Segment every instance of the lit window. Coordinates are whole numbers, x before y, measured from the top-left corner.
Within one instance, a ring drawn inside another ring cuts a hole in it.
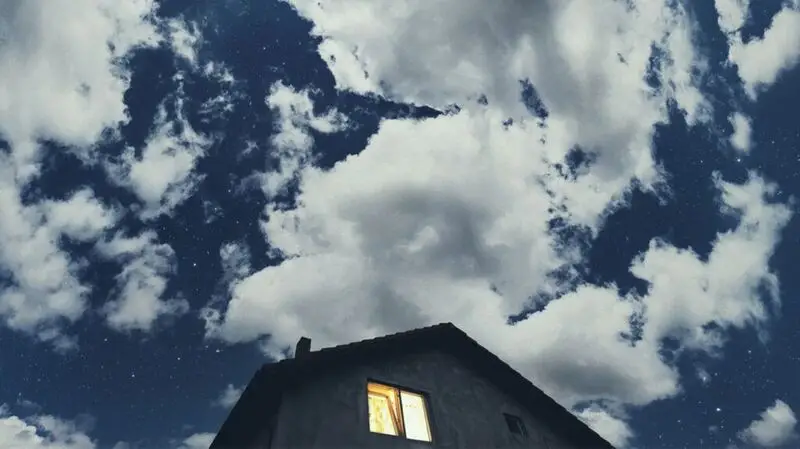
[[[419,394],[376,383],[370,382],[368,386],[369,424],[371,432],[404,437],[409,439],[421,441],[431,441],[431,434],[424,397]]]

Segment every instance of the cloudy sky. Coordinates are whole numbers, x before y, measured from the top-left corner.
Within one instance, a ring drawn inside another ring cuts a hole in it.
[[[310,336],[313,349],[446,321],[453,322],[512,365],[620,448],[797,448],[800,363],[800,271],[797,209],[800,192],[800,68],[800,2],[793,0],[721,0],[709,1],[479,0],[0,0],[0,447],[18,449],[198,449],[206,446],[258,365],[284,356],[300,335]]]

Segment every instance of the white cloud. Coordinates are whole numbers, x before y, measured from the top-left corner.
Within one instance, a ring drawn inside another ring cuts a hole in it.
[[[97,449],[97,442],[89,435],[94,419],[88,416],[83,416],[73,420],[69,420],[49,415],[35,415],[23,417],[11,414],[10,409],[6,404],[0,404],[0,447],[7,449]],[[215,433],[196,433],[184,439],[170,444],[169,447],[176,449],[207,449],[213,440]],[[133,449],[146,446],[124,442],[118,442],[112,448],[117,449]]]
[[[652,126],[665,118],[665,100],[673,97],[687,112],[690,124],[710,118],[708,104],[694,85],[695,69],[705,69],[692,44],[694,26],[684,12],[656,1],[627,10],[620,2],[558,2],[516,3],[395,1],[390,3],[291,0],[329,47],[353,52],[370,77],[348,87],[349,78],[337,78],[340,88],[367,89],[392,97],[440,107],[455,102],[465,105],[461,112],[423,120],[384,120],[363,151],[326,170],[295,163],[300,191],[294,208],[270,204],[262,227],[272,249],[286,257],[280,265],[267,267],[233,283],[228,307],[204,309],[208,336],[234,342],[261,340],[265,351],[276,358],[301,335],[309,335],[322,347],[443,321],[453,321],[568,407],[595,400],[624,406],[643,405],[681,392],[679,370],[661,353],[664,338],[676,338],[681,350],[716,354],[729,328],[754,327],[764,334],[767,321],[779,310],[778,281],[767,265],[789,215],[788,207],[770,202],[776,188],[753,174],[743,186],[716,180],[722,209],[741,221],[734,230],[718,235],[708,259],[655,238],[647,251],[631,261],[630,273],[650,284],[647,294],[621,297],[615,285],[580,284],[570,267],[584,255],[550,228],[553,218],[597,232],[609,210],[623,206],[634,179],[645,189],[657,188],[662,179],[651,155]],[[518,79],[531,79],[551,113],[544,123],[522,117]],[[583,416],[619,442],[633,438],[619,413],[601,415],[608,410],[593,408]],[[562,176],[556,168],[576,143],[597,156],[596,162],[575,176]],[[655,92],[646,85],[649,42],[665,51],[658,74],[663,90]],[[361,67],[343,68],[345,57],[328,61],[334,75],[356,76]],[[277,138],[301,148],[314,142],[279,131]],[[510,327],[507,317],[534,307],[541,308]],[[464,102],[483,92],[489,99],[488,107]],[[546,304],[534,304],[541,297],[558,297]],[[501,124],[512,115],[514,125]],[[726,260],[742,261],[733,267]]]
[[[488,2],[477,0],[428,1],[312,0],[289,0],[302,15],[314,23],[313,33],[323,38],[319,49],[341,89],[377,93],[399,100],[443,108],[454,103],[470,108],[475,104],[469,101],[485,93],[491,106],[514,118],[527,115],[520,100],[520,80],[529,79],[536,87],[550,114],[565,127],[548,151],[553,162],[577,144],[599,155],[592,172],[578,183],[562,186],[572,201],[572,216],[589,225],[628,188],[631,178],[637,178],[647,187],[659,179],[650,148],[654,124],[665,119],[665,98],[673,97],[687,112],[690,123],[709,118],[710,106],[695,86],[695,71],[703,72],[705,65],[692,44],[695,26],[678,2],[601,2],[550,0],[535,2]],[[664,52],[659,73],[664,90],[656,93],[646,84],[652,44]],[[579,198],[574,190],[594,191],[594,196]]]
[[[221,394],[219,398],[214,401],[213,405],[219,406],[225,408],[230,408],[234,406],[243,392],[243,387],[238,388],[233,386],[232,384],[228,384],[225,389]]]
[[[229,242],[222,245],[220,249],[220,258],[222,265],[224,280],[228,282],[242,278],[248,275],[252,272],[250,260],[250,252],[248,247],[242,242]]]
[[[304,207],[289,211],[270,210],[264,227],[273,246],[287,255],[309,256],[285,262],[284,269],[320,278],[297,283],[273,269],[263,270],[234,287],[239,294],[266,282],[293,292],[289,295],[278,294],[267,306],[281,308],[281,302],[308,289],[309,300],[327,302],[327,295],[317,295],[318,282],[327,284],[335,292],[352,282],[366,282],[371,271],[395,273],[397,277],[412,276],[418,270],[426,271],[429,276],[443,276],[468,281],[475,276],[484,278],[509,297],[511,310],[528,301],[528,295],[548,284],[547,274],[562,264],[544,218],[533,221],[526,220],[527,216],[548,217],[551,200],[536,184],[540,169],[539,156],[530,149],[530,134],[518,128],[504,130],[499,119],[487,123],[485,117],[465,114],[424,121],[385,121],[365,151],[327,172],[308,167],[302,172],[299,201]],[[335,329],[351,312],[344,307],[341,314],[320,314],[318,325]],[[252,339],[262,328],[248,324],[231,328],[230,338]],[[390,281],[376,276],[374,286],[348,295],[347,302],[358,303],[374,295],[368,291]],[[503,139],[506,151],[488,152],[490,143]],[[419,322],[413,319],[405,323],[396,323],[400,328]],[[236,315],[237,302],[233,301],[229,314]],[[305,270],[318,264],[327,268]],[[332,269],[339,273],[335,277],[326,272]],[[287,316],[284,325],[291,325],[292,319]],[[372,258],[368,266],[364,254]]]
[[[685,350],[696,350],[714,354],[724,340],[724,331],[730,328],[752,326],[762,331],[770,316],[769,310],[779,307],[778,280],[768,267],[768,262],[790,215],[787,207],[764,202],[776,188],[753,175],[746,185],[739,186],[718,181],[724,208],[740,215],[737,229],[718,235],[707,261],[687,250],[680,250],[657,240],[631,265],[631,273],[651,284],[645,297],[618,302],[614,289],[583,288],[550,303],[545,310],[517,324],[514,329],[521,334],[497,347],[530,375],[568,403],[589,399],[610,399],[631,404],[642,404],[677,393],[680,388],[677,372],[657,355],[664,337],[674,337]],[[620,332],[627,332],[626,319],[639,316],[642,322],[641,340],[632,347],[624,345],[616,336]],[[487,334],[486,342],[498,339]],[[567,330],[563,323],[571,323]]]
[[[41,139],[52,140],[62,144],[86,161],[93,162],[97,156],[92,150],[105,133],[113,134],[119,124],[128,120],[124,98],[131,76],[125,58],[136,48],[162,43],[155,3],[151,0],[134,0],[122,2],[111,0],[7,0],[0,3],[0,137],[9,143],[10,153],[0,157],[0,201],[3,212],[0,222],[0,266],[11,282],[0,293],[0,317],[6,326],[52,344],[59,350],[73,349],[78,342],[63,329],[82,317],[87,307],[86,299],[92,288],[79,282],[84,261],[74,259],[61,248],[63,238],[86,242],[93,242],[115,225],[119,217],[116,208],[101,205],[90,188],[81,189],[64,201],[47,200],[25,205],[19,196],[31,180],[40,174]]]
[[[205,123],[207,123],[214,119],[224,118],[234,110],[234,94],[228,91],[227,91],[206,101],[200,107],[201,120]]]
[[[323,59],[327,62],[329,69],[334,77],[337,89],[346,90],[363,95],[380,91],[380,87],[374,78],[370,78],[366,70],[366,66],[346,43],[331,39],[325,39],[318,45],[318,52]]]
[[[174,98],[177,117],[173,120],[169,118],[165,103],[160,106],[154,122],[154,130],[142,150],[141,155],[137,156],[134,148],[127,148],[120,161],[109,161],[106,166],[111,181],[130,188],[144,204],[140,214],[143,219],[151,219],[163,214],[170,214],[174,208],[194,193],[197,186],[203,177],[194,171],[198,160],[203,155],[212,141],[194,130],[185,115],[182,87]]]
[[[626,421],[618,417],[599,407],[591,407],[576,414],[581,419],[595,431],[618,449],[627,448],[633,436],[633,433]]]
[[[479,331],[477,319],[465,326],[467,331],[478,337],[481,342],[514,365],[546,391],[568,407],[582,401],[607,399],[619,403],[641,405],[674,395],[680,391],[678,372],[658,355],[659,341],[643,340],[634,345],[620,338],[620,333],[630,333],[630,319],[643,311],[634,298],[619,298],[615,289],[590,286],[583,286],[575,291],[549,303],[542,312],[534,314],[509,329],[496,314],[491,331],[501,333],[496,337],[491,337],[487,331]]]
[[[4,157],[0,158],[0,226],[0,267],[10,275],[11,284],[0,292],[0,316],[7,327],[34,336],[39,340],[49,342],[61,351],[74,348],[76,341],[62,332],[64,326],[81,318],[87,308],[86,297],[91,290],[90,286],[82,284],[79,279],[81,263],[70,258],[60,247],[62,236],[82,241],[92,241],[116,223],[116,212],[100,204],[89,189],[81,190],[64,200],[49,200],[24,206],[20,199],[20,189],[14,182],[13,170]]]
[[[720,234],[707,261],[703,261],[691,251],[678,249],[657,240],[651,243],[650,249],[632,265],[631,273],[651,284],[646,304],[648,321],[644,331],[644,339],[671,336],[679,339],[689,347],[713,351],[720,343],[718,331],[702,328],[705,324],[713,323],[723,327],[762,326],[768,319],[770,310],[780,305],[778,282],[776,275],[770,271],[768,262],[780,238],[780,233],[791,215],[786,206],[768,204],[763,201],[776,191],[776,186],[768,184],[752,174],[747,184],[741,186],[716,181],[722,191],[723,206],[728,212],[738,214],[741,222],[736,230]],[[762,291],[768,304],[761,302]],[[730,264],[729,260],[736,260],[737,264]]]
[[[468,112],[426,120],[386,120],[360,155],[350,157],[327,172],[313,167],[303,167],[296,209],[269,207],[264,229],[271,246],[288,257],[280,266],[267,267],[234,284],[227,311],[206,309],[209,335],[233,342],[255,340],[271,334],[264,348],[275,357],[301,335],[309,335],[324,346],[442,321],[453,321],[565,403],[606,399],[628,404],[645,404],[680,392],[678,372],[658,355],[663,337],[676,337],[686,349],[714,352],[721,337],[705,326],[713,322],[722,333],[727,327],[761,326],[770,316],[759,295],[762,286],[777,303],[777,279],[766,266],[789,214],[786,207],[765,202],[775,188],[754,175],[742,187],[718,181],[725,211],[739,215],[741,226],[718,237],[708,261],[658,240],[630,266],[633,274],[651,284],[647,296],[620,298],[614,286],[582,285],[513,326],[506,326],[506,316],[523,311],[538,292],[557,293],[562,286],[549,275],[581,255],[558,240],[546,225],[557,202],[541,187],[551,181],[549,167],[541,162],[537,127],[501,127],[499,118],[488,111]],[[644,320],[643,338],[634,345],[620,337],[635,316]],[[733,267],[723,261],[736,259],[742,262]]]
[[[715,5],[720,16],[719,23],[722,30],[728,34],[729,46],[729,61],[736,64],[747,94],[754,100],[759,91],[768,87],[776,81],[781,73],[795,66],[800,60],[800,11],[796,2],[786,2],[783,8],[773,17],[772,22],[762,37],[744,43],[739,30],[748,17],[750,0],[716,0]]]
[[[178,19],[172,19],[167,24],[169,38],[173,52],[188,62],[193,69],[199,68],[197,53],[202,41],[202,37],[200,31],[197,26],[197,24]]]
[[[46,200],[41,205],[47,218],[48,225],[60,230],[62,234],[78,241],[91,241],[99,237],[102,232],[114,226],[120,217],[115,209],[107,208],[96,199],[92,190],[85,188],[76,192],[66,201],[58,201]]]
[[[696,372],[698,378],[704,385],[708,384],[711,380],[712,379],[711,375],[706,369],[702,367],[697,367]]]
[[[213,138],[196,131],[188,119],[184,83],[184,74],[180,72],[174,76],[178,84],[177,91],[160,104],[153,124],[151,134],[139,154],[134,148],[127,148],[122,157],[116,160],[107,160],[105,165],[110,181],[130,189],[144,203],[139,215],[142,219],[149,220],[164,214],[170,215],[177,206],[193,195],[204,176],[196,172],[197,162],[203,157],[214,142]],[[225,116],[233,111],[233,102],[241,93],[236,90],[236,82],[229,69],[220,63],[209,61],[202,68],[202,74],[219,85],[222,90],[220,94],[205,101],[199,108],[201,121],[205,122]],[[179,21],[170,21],[168,27],[172,35],[171,41],[175,52],[189,61],[199,70],[197,56],[194,50],[199,44],[201,38],[195,25]]]
[[[168,97],[160,104],[152,126],[152,131],[143,148],[138,152],[129,146],[119,159],[106,160],[105,165],[110,181],[130,189],[143,202],[139,216],[146,221],[162,215],[170,215],[176,207],[193,195],[204,177],[196,171],[197,164],[214,142],[213,138],[196,131],[188,119],[184,85],[184,75],[180,72],[174,77],[178,84],[177,91]],[[236,81],[225,66],[214,62],[209,62],[202,67],[203,75],[219,84],[223,91],[217,96],[209,99],[200,106],[201,120],[206,121],[224,116],[233,110],[233,100],[240,94],[234,90]],[[172,39],[173,45],[177,45],[176,52],[191,61],[194,66],[198,64],[196,54],[190,51],[199,43],[199,33],[193,25],[172,21],[168,27],[174,35]]]
[[[10,415],[7,408],[0,407],[0,447],[11,449],[96,449],[96,443],[74,422],[47,415],[41,415],[24,418],[14,415]]]
[[[132,48],[144,45],[155,45],[160,39],[153,24],[147,17],[154,12],[154,2],[150,0],[136,0],[121,2],[110,0],[7,0],[0,4],[0,120],[0,134],[10,142],[18,179],[26,180],[37,173],[38,151],[37,138],[47,138],[78,147],[91,146],[107,127],[114,127],[127,118],[123,95],[128,86],[129,72],[119,62]]]
[[[751,120],[744,114],[737,112],[731,115],[730,122],[733,127],[733,133],[730,138],[731,144],[737,151],[744,153],[750,152],[752,129]]]
[[[180,315],[188,311],[189,304],[182,298],[162,299],[167,289],[168,277],[174,270],[174,252],[168,244],[158,243],[154,232],[148,231],[134,237],[128,237],[118,234],[111,239],[98,242],[97,249],[101,256],[122,262],[122,270],[116,277],[118,291],[116,298],[106,303],[103,309],[108,324],[111,328],[122,331],[140,330],[150,331],[159,318]]]
[[[51,344],[58,350],[74,349],[78,342],[63,330],[66,326],[79,320],[87,310],[87,299],[92,287],[81,283],[80,274],[86,267],[84,261],[74,260],[61,247],[62,237],[84,242],[95,242],[117,224],[118,212],[101,204],[89,189],[82,189],[63,201],[47,200],[29,205],[21,205],[19,188],[14,184],[2,184],[14,178],[0,176],[0,207],[4,212],[0,218],[0,263],[10,275],[11,285],[0,291],[0,316],[7,327],[26,333]],[[104,258],[122,261],[125,266],[117,276],[118,296],[107,304],[104,309],[110,326],[119,330],[139,329],[148,331],[159,316],[182,314],[189,308],[184,300],[162,300],[168,277],[173,271],[174,253],[169,245],[157,243],[154,232],[146,232],[136,237],[129,238],[118,235],[97,243],[98,254]]]
[[[176,449],[208,449],[208,448],[213,440],[215,434],[211,433],[196,433],[186,438]]]
[[[225,117],[234,110],[234,100],[243,96],[242,92],[237,90],[238,83],[228,68],[219,62],[209,61],[204,65],[202,70],[205,77],[216,82],[222,88],[222,92],[218,95],[205,101],[200,108],[200,112],[203,121],[208,121],[215,118]]]
[[[730,35],[736,35],[749,17],[750,0],[715,0],[715,5],[718,15],[718,23],[723,33]]]
[[[266,194],[271,197],[281,192],[286,185],[309,160],[314,141],[309,131],[313,130],[322,133],[332,133],[344,129],[347,123],[346,118],[335,109],[331,109],[319,116],[314,112],[309,89],[297,91],[279,81],[272,85],[266,102],[270,109],[276,113],[276,133],[272,138],[272,144],[278,160],[278,167],[273,171],[269,171],[262,175],[262,186]]]
[[[215,435],[214,433],[195,433],[181,440],[175,439],[171,439],[169,443],[158,447],[160,448],[179,449],[208,449]],[[143,441],[133,443],[121,441],[115,444],[112,449],[151,449],[155,446],[151,444]]]
[[[740,438],[744,440],[758,445],[762,447],[776,447],[781,446],[796,438],[796,431],[797,419],[791,408],[784,401],[777,400],[773,405],[760,414],[759,418],[755,420],[745,429],[739,434]]]
[[[222,84],[230,86],[236,82],[230,70],[219,62],[213,61],[208,61],[203,67],[203,74],[210,79],[214,79]]]

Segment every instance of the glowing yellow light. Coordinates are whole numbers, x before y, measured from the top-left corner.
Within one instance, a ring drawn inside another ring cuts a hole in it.
[[[425,405],[422,395],[401,391],[401,399],[402,409],[406,432],[405,433],[406,437],[410,439],[424,441],[431,441],[431,435]]]
[[[396,388],[370,382],[368,386],[368,396],[369,424],[371,432],[399,436],[404,436],[409,439],[424,441],[431,441],[431,434],[424,397],[418,394],[400,390]]]
[[[369,419],[371,432],[393,435],[402,435],[403,426],[399,402],[398,392],[394,388],[374,383],[368,383]]]

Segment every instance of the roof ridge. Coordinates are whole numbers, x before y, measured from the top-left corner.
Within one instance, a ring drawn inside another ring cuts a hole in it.
[[[424,333],[439,329],[451,329],[459,332],[469,337],[466,333],[449,321],[410,329],[389,334],[381,334],[365,339],[352,341],[309,351],[308,355],[326,354],[332,351],[365,345],[366,346],[372,343],[388,341],[398,338],[416,334]],[[278,365],[285,365],[297,359],[293,357],[286,357],[282,359],[265,362],[261,365],[260,370],[266,369]]]
[[[442,322],[423,327],[412,329],[312,351],[300,358],[290,358],[264,365],[245,390],[215,439],[214,448],[228,447],[225,442],[237,438],[255,438],[254,434],[236,436],[237,422],[246,421],[256,408],[263,408],[266,402],[278,407],[282,389],[295,387],[329,369],[340,369],[365,359],[429,350],[442,350],[460,359],[480,375],[484,376],[533,412],[556,433],[581,448],[599,448],[614,449],[612,445],[567,409],[535,385],[533,379],[528,378],[503,359],[451,322]],[[269,394],[278,395],[270,398]]]
[[[312,352],[318,353],[324,351],[366,343],[378,341],[383,341],[403,336],[416,334],[441,328],[453,328],[463,332],[459,329],[451,322],[440,322],[434,324],[387,334],[382,334],[372,337],[331,346],[325,347]]]

